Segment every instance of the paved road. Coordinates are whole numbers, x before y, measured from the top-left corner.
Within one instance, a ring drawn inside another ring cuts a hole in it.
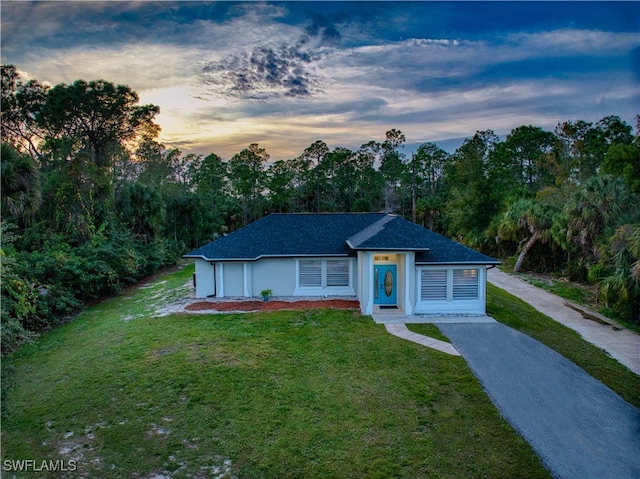
[[[505,273],[496,268],[491,268],[488,272],[488,281],[523,300],[533,306],[537,310],[568,327],[576,331],[587,341],[603,349],[620,362],[640,376],[640,335],[626,329],[617,329],[609,325],[604,325],[592,320],[586,319],[578,312],[566,306],[563,298],[547,292],[530,284],[516,276]]]
[[[514,427],[533,448],[554,477],[565,479],[640,479],[640,411],[564,357],[530,337],[497,322],[473,324],[438,324],[439,328],[451,341],[467,362],[504,418]]]

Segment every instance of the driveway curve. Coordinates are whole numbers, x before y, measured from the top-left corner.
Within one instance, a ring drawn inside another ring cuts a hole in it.
[[[503,416],[533,448],[554,477],[565,479],[640,479],[640,412],[608,388],[561,355],[534,339],[502,324],[497,323],[461,323],[437,325],[463,356],[493,402]]]
[[[544,314],[579,333],[585,340],[605,350],[612,357],[640,376],[640,335],[624,328],[620,329],[608,324],[601,324],[595,321],[584,318],[581,313],[567,306],[567,301],[558,296],[536,287],[516,276],[505,273],[496,268],[491,268],[487,273],[489,282],[526,302]]]

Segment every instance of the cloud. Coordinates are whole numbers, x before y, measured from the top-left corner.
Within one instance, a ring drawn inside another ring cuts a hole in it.
[[[319,54],[294,46],[279,45],[273,47],[269,46],[255,47],[249,52],[245,52],[228,56],[219,61],[210,62],[202,68],[203,82],[212,87],[213,92],[225,96],[237,97],[244,99],[266,99],[283,97],[308,97],[321,91],[321,79],[308,67],[320,58]]]
[[[325,45],[335,45],[339,44],[342,37],[340,30],[339,24],[343,23],[344,18],[339,19],[335,16],[331,16],[320,14],[313,14],[310,21],[305,28],[306,33],[312,37],[319,37],[322,44]]]
[[[386,129],[402,129],[410,143],[471,136],[476,129],[492,128],[501,134],[525,122],[547,127],[571,118],[592,121],[613,113],[629,121],[638,110],[638,33],[625,23],[608,31],[599,18],[579,20],[568,6],[558,20],[557,5],[508,3],[496,5],[450,2],[277,2],[81,2],[2,2],[2,61],[12,63],[38,80],[54,83],[99,78],[133,87],[142,101],[160,105],[161,140],[169,145],[230,157],[252,142],[259,142],[276,158],[296,155],[319,138],[331,145],[355,148],[371,139],[383,140]],[[616,4],[606,9],[631,10],[628,5]],[[586,18],[588,7],[580,14]]]

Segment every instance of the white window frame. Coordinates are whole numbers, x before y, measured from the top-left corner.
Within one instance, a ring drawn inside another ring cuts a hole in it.
[[[458,303],[466,301],[478,301],[483,299],[481,296],[482,289],[480,283],[481,273],[480,268],[468,266],[462,267],[450,267],[428,268],[420,268],[418,274],[419,288],[418,293],[420,302],[429,303]],[[423,297],[423,280],[422,273],[425,271],[446,271],[446,281],[445,298],[427,298]],[[466,271],[475,270],[475,284],[471,283],[465,285],[455,281],[455,277],[460,275],[453,272]],[[471,296],[459,297],[464,290],[475,289],[475,295]]]
[[[354,268],[354,262],[352,258],[302,258],[296,260],[296,288],[293,295],[355,295],[353,274]],[[303,285],[301,277],[303,266],[307,262],[316,262],[321,264],[320,277],[321,281],[313,285]],[[344,263],[347,268],[347,272],[330,272],[329,265],[333,266],[339,263]],[[342,276],[343,280],[348,278],[348,284],[329,284],[336,282],[334,281]],[[332,274],[332,279],[329,278]]]

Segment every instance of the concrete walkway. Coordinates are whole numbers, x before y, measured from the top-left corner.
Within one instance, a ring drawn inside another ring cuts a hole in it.
[[[461,356],[451,343],[450,343],[409,331],[405,324],[422,324],[426,323],[435,324],[478,323],[495,323],[495,320],[485,315],[432,315],[408,316],[400,309],[382,309],[375,307],[372,316],[375,323],[380,324],[384,324],[388,332],[403,339],[417,343],[423,346],[456,356]]]
[[[505,273],[496,268],[488,270],[488,281],[502,289],[526,302],[544,314],[579,333],[583,339],[605,351],[636,374],[640,375],[640,335],[626,329],[618,329],[614,324],[602,324],[593,320],[587,319],[579,312],[567,306],[567,300],[536,287],[530,284],[516,276]]]
[[[459,352],[456,349],[451,343],[445,342],[437,339],[414,333],[407,329],[406,325],[401,323],[386,323],[385,326],[388,332],[396,336],[422,345],[454,356],[460,356]]]

